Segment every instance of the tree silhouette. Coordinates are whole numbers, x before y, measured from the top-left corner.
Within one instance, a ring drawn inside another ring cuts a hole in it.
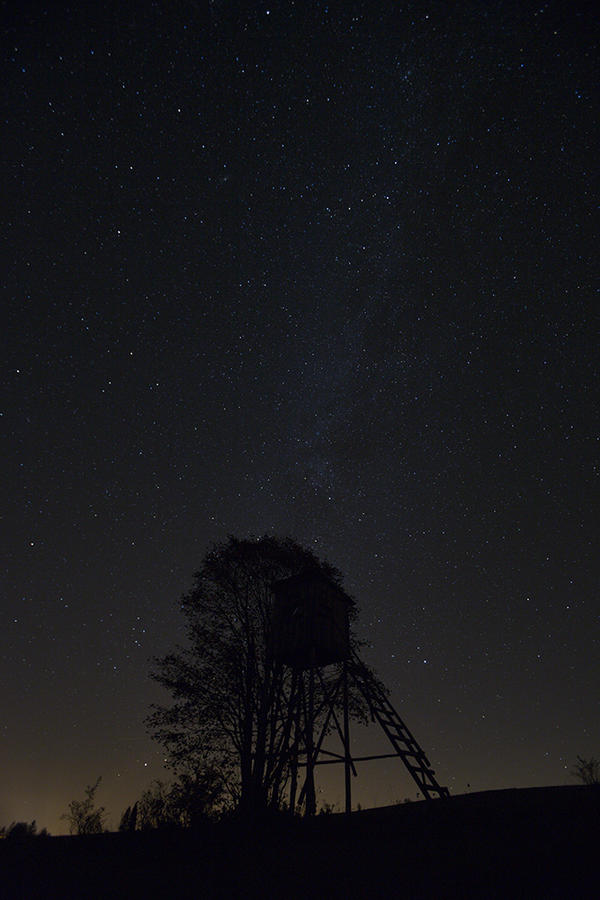
[[[179,779],[172,784],[170,792],[170,802],[180,825],[184,827],[192,827],[205,820],[219,804],[223,793],[222,781],[215,773],[208,770],[191,775],[187,773],[181,773]]]
[[[593,757],[587,759],[577,756],[577,762],[571,772],[572,775],[587,785],[600,785],[600,762]]]
[[[47,829],[45,828],[40,832],[37,831],[36,821],[34,820],[30,823],[21,821],[17,822],[12,822],[10,826],[4,826],[0,827],[0,838],[20,841],[34,837],[44,837],[49,836]]]
[[[159,780],[154,780],[135,804],[126,808],[121,817],[119,831],[149,830],[179,827],[188,828],[207,820],[219,802],[222,792],[221,780],[213,773],[207,771],[195,777],[183,772],[176,781],[169,783]]]
[[[68,821],[70,834],[86,835],[100,833],[104,830],[105,807],[95,807],[95,795],[101,781],[101,775],[93,786],[88,785],[85,790],[85,800],[72,800],[69,804],[68,811],[60,817]]]
[[[177,817],[174,813],[170,799],[169,785],[160,780],[155,780],[143,794],[137,804],[137,823],[140,830],[157,829],[178,825]]]
[[[169,706],[156,706],[147,721],[151,735],[164,746],[172,769],[201,779],[208,772],[219,772],[224,787],[233,803],[252,810],[282,803],[288,776],[284,755],[290,735],[291,670],[274,660],[270,650],[272,583],[305,571],[318,572],[340,585],[341,573],[293,540],[266,536],[257,540],[243,540],[231,537],[208,552],[195,578],[194,588],[180,600],[187,625],[188,646],[155,661],[152,677],[170,693],[175,703]],[[353,697],[352,715],[364,717],[364,706]]]
[[[128,806],[122,815],[119,826],[119,831],[123,832],[136,831],[138,810],[138,804],[137,802],[132,807]]]

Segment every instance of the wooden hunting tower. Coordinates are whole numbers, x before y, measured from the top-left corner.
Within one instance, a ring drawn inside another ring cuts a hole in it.
[[[325,666],[348,659],[350,654],[349,627],[349,613],[353,602],[335,582],[320,573],[308,571],[275,583],[273,587],[274,599],[272,624],[273,654],[276,659],[299,670]]]
[[[283,732],[285,738],[279,751],[280,765],[289,766],[290,780],[289,807],[292,813],[296,807],[299,771],[304,768],[305,776],[299,795],[299,806],[304,802],[307,816],[316,813],[314,770],[317,765],[340,763],[344,764],[345,798],[346,813],[351,811],[351,775],[356,775],[355,762],[394,757],[400,758],[426,799],[449,797],[448,789],[438,784],[426,755],[392,705],[385,689],[351,647],[349,621],[353,602],[337,583],[317,570],[307,570],[272,584],[271,652],[275,661],[291,668],[290,691],[287,707],[287,720]],[[373,721],[377,721],[392,745],[392,753],[352,757],[349,724],[349,683],[365,700]],[[342,753],[323,748],[324,740],[330,733],[338,735],[342,746]],[[337,672],[322,673],[322,668],[341,662]]]

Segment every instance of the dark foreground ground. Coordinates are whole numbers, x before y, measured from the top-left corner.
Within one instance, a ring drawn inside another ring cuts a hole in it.
[[[83,838],[67,837],[0,842],[0,897],[5,898],[179,898],[379,898],[410,897],[600,898],[600,789],[579,786],[496,791],[355,813],[348,820],[343,816],[321,816],[310,822],[282,820],[248,826],[232,822],[209,826],[199,832],[111,834]]]

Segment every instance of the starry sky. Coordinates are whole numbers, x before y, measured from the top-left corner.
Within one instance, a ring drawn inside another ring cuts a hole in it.
[[[1,418],[3,540],[0,657],[2,691],[0,824],[34,818],[57,834],[68,802],[102,774],[99,796],[116,828],[121,812],[163,771],[161,749],[147,738],[143,723],[150,702],[167,699],[148,679],[151,660],[185,639],[178,601],[210,545],[226,536],[291,535],[340,568],[360,610],[356,631],[372,645],[365,651],[450,792],[567,783],[576,757],[600,754],[599,656],[597,151],[598,20],[579,3],[301,2],[159,1],[111,4],[9,3],[2,31]],[[400,765],[364,763],[353,786],[355,802],[378,806],[416,793]],[[355,737],[355,752],[374,745],[373,729]],[[342,789],[332,786],[321,795],[339,803]]]

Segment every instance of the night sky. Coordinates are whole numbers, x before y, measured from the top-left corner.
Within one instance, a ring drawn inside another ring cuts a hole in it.
[[[372,645],[366,652],[450,792],[567,783],[576,757],[600,754],[598,486],[599,428],[597,162],[598,21],[578,3],[205,2],[161,2],[134,4],[8,4],[2,43],[1,221],[2,351],[1,435],[3,532],[0,663],[2,689],[0,825],[21,818],[64,832],[58,815],[100,775],[111,827],[154,777],[165,777],[162,749],[147,738],[143,722],[151,702],[167,699],[149,679],[150,660],[185,639],[178,601],[211,544],[227,536],[291,535],[342,570],[345,586],[360,606],[357,632]],[[364,763],[353,786],[355,802],[379,806],[417,793],[401,765]],[[355,751],[372,746],[376,731],[355,740]],[[340,802],[342,788],[332,787],[320,799]]]

